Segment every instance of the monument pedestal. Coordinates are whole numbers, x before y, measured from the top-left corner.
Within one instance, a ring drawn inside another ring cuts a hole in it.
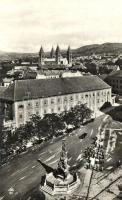
[[[70,174],[69,173],[67,177],[64,181],[63,179],[59,177],[56,177],[52,174],[54,173],[50,173],[46,175],[45,178],[43,185],[41,183],[40,188],[40,190],[53,196],[54,195],[66,195],[71,194],[77,189],[80,184],[80,180],[78,176],[77,175],[77,174],[72,175]]]
[[[40,185],[40,189],[46,196],[51,195],[49,196],[54,196],[58,195],[58,196],[62,195],[63,196],[68,196],[66,195],[71,194],[79,187],[80,183],[80,180],[77,174],[78,173],[71,174],[69,171],[69,166],[67,162],[68,160],[67,155],[65,139],[64,141],[63,139],[62,144],[62,150],[60,155],[60,159],[59,160],[57,169],[52,171],[48,173],[43,177]],[[47,194],[49,195],[46,195]],[[50,198],[51,200],[51,197]]]

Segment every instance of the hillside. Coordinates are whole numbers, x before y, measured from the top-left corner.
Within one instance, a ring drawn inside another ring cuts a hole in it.
[[[122,43],[106,43],[102,44],[95,44],[83,46],[79,48],[75,49],[72,50],[73,56],[78,55],[90,55],[95,53],[95,54],[112,53],[116,54],[117,53],[122,53]],[[30,57],[34,57],[38,56],[38,53],[25,53],[13,52],[9,52],[11,53],[5,52],[0,50],[0,60],[9,60],[19,58]],[[62,55],[65,56],[66,56],[66,50],[62,50]],[[49,55],[49,52],[46,52],[47,55]]]
[[[35,57],[39,54],[35,53],[22,53],[16,52],[18,53],[14,52],[4,52],[0,51],[0,61],[8,60],[12,60],[21,58],[25,58],[30,57],[28,58],[33,57]]]
[[[74,50],[74,53],[77,53],[83,55],[89,55],[94,53],[96,54],[111,53],[122,53],[122,43],[105,43],[103,44],[96,44],[83,46]]]

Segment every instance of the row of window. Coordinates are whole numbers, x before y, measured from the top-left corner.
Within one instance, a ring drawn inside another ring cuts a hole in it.
[[[114,82],[112,83],[118,83],[118,82],[122,83],[122,80],[112,79],[108,81],[112,82],[110,83]]]
[[[63,100],[65,102],[69,101],[68,100],[72,102],[73,101],[74,101],[76,97],[76,100],[79,100],[80,98],[83,99],[83,95],[82,95],[79,97],[79,95],[74,95],[76,96],[69,96],[71,97],[65,96]],[[93,96],[94,98],[95,94],[96,93],[91,93],[93,94],[85,94],[84,98],[85,96],[86,100],[89,96],[89,98]],[[48,100],[46,99],[43,100],[43,104],[44,106],[48,105]],[[30,101],[27,105],[27,108],[30,109],[32,108],[32,104]],[[53,98],[51,98],[50,103],[53,105],[54,104],[56,100]],[[40,104],[39,105],[39,101],[36,101],[35,103],[35,107],[37,107],[38,108]],[[62,99],[61,98],[57,98],[57,103],[61,103],[62,101]],[[18,107],[19,109],[23,109],[24,107],[24,105],[19,105]],[[104,92],[102,91],[101,95],[106,96],[106,92]],[[97,96],[100,96],[100,92],[97,92]],[[109,95],[109,92],[108,93]]]
[[[20,116],[19,117],[20,121],[24,120],[23,119],[23,114],[22,113],[18,115]],[[43,112],[45,113],[43,114],[45,114],[49,113],[48,112],[47,108],[46,110],[45,108]],[[29,118],[31,116],[31,112],[29,112],[27,114]],[[57,110],[58,111],[60,112],[61,111],[61,107],[58,107]],[[54,109],[52,107],[51,112],[52,113],[54,113]],[[37,112],[34,114],[39,115],[39,111],[35,111]],[[97,103],[100,103],[100,99],[97,99]],[[67,110],[67,108],[68,107],[64,106],[64,110]],[[101,101],[102,102],[104,102],[103,98]],[[90,104],[90,106],[91,106],[91,105]]]
[[[23,120],[24,115],[22,113],[20,114],[19,115],[19,120]],[[48,112],[45,108],[44,110],[44,114],[47,114]],[[29,112],[27,114],[29,118],[31,115],[31,113]],[[54,113],[54,109],[52,107],[51,112],[52,113]],[[37,112],[34,114],[39,115],[39,111],[35,111]],[[58,111],[61,111],[61,109],[62,108],[58,107]],[[64,110],[67,110],[67,108],[64,108]]]

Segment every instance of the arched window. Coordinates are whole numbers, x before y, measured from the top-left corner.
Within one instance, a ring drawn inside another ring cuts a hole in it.
[[[51,102],[51,104],[54,104],[54,99],[52,97]]]
[[[67,101],[67,97],[64,97],[64,101],[66,102]]]
[[[70,100],[73,101],[73,96],[72,97],[71,95]]]
[[[24,108],[24,104],[23,106],[22,104],[18,106],[18,109],[23,109]]]

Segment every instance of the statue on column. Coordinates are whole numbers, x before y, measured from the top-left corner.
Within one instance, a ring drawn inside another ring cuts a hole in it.
[[[67,161],[68,160],[67,155],[66,145],[66,141],[65,138],[62,142],[62,150],[60,155],[60,159],[58,165],[58,169],[57,169],[59,173],[59,174],[63,175],[64,181],[66,179],[69,173],[69,167]]]

